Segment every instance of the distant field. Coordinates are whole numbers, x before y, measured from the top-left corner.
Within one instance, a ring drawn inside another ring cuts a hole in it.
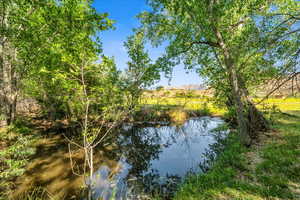
[[[179,106],[185,109],[192,110],[197,110],[202,109],[206,106],[209,108],[212,113],[217,114],[223,114],[226,110],[215,107],[209,99],[210,98],[194,98],[172,97],[148,97],[142,99],[142,104],[149,105],[154,105],[171,106],[169,107],[175,106]],[[299,110],[300,112],[300,98],[269,98],[257,106],[260,108],[264,108],[268,107],[270,108],[274,106],[282,111],[288,111]],[[261,100],[259,99],[254,99],[255,102],[259,102]]]
[[[150,98],[143,98],[142,100],[142,104],[147,105],[157,105],[169,107],[177,106],[187,110],[200,110],[208,108],[209,109],[211,113],[215,114],[220,115],[224,114],[225,110],[225,109],[218,108],[215,106],[213,104],[208,98],[188,98],[170,97],[154,97]]]
[[[282,111],[300,111],[300,98],[294,98],[290,97],[288,98],[271,98],[264,101],[260,107],[265,106],[263,105],[272,106],[274,105]],[[256,102],[260,101],[258,100],[260,99],[255,99]]]

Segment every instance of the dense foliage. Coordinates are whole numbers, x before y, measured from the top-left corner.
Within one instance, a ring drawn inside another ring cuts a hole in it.
[[[254,139],[259,138],[259,132],[269,130],[270,124],[250,97],[260,85],[275,81],[273,88],[261,102],[280,87],[287,81],[292,80],[300,74],[300,1],[294,0],[148,0],[150,10],[139,14],[141,25],[124,43],[129,59],[126,70],[120,71],[113,58],[104,55],[101,43],[101,32],[113,29],[113,21],[109,19],[107,13],[98,13],[92,6],[93,0],[1,0],[0,6],[0,126],[6,127],[4,136],[0,135],[0,185],[2,180],[12,180],[23,173],[29,156],[35,153],[31,145],[35,138],[18,129],[17,108],[19,99],[31,99],[39,109],[38,116],[47,122],[64,121],[72,133],[65,137],[66,141],[84,150],[84,167],[83,174],[93,176],[93,166],[94,149],[109,134],[134,112],[143,114],[142,119],[149,119],[143,109],[137,110],[143,92],[159,80],[162,72],[171,77],[173,68],[179,64],[184,64],[185,68],[196,70],[214,92],[214,102],[228,111],[225,116],[229,118],[233,125],[237,125],[239,136],[233,136],[232,151],[223,155],[222,160],[233,155],[237,165],[244,166],[244,160],[240,157],[245,150],[241,144],[249,146]],[[165,52],[155,61],[151,60],[146,47],[148,42],[155,46],[165,46]],[[230,163],[220,161],[215,171],[203,177],[210,181],[215,181],[215,177],[223,173],[223,166],[234,165],[232,159],[228,159]],[[185,120],[187,116],[185,112],[169,112],[170,118],[180,118]],[[232,169],[228,169],[224,176],[216,179],[226,181],[233,178]],[[193,93],[175,94],[181,101],[183,97],[193,97]],[[158,115],[151,113],[155,117],[160,116],[165,100],[157,107]],[[204,103],[203,114],[209,114],[208,104]],[[92,184],[90,182],[88,199],[92,198],[91,190]],[[163,93],[163,87],[157,87],[156,93]],[[11,132],[18,134],[8,139]],[[276,196],[280,196],[281,190],[276,191]],[[269,152],[265,151],[265,158],[269,157]],[[0,190],[6,190],[6,184]],[[264,179],[263,172],[259,178]],[[202,189],[205,184],[200,182]],[[294,157],[298,152],[293,152]]]
[[[267,122],[248,97],[251,90],[266,80],[272,79],[275,75],[282,76],[283,67],[278,63],[285,63],[290,54],[282,51],[286,46],[295,53],[298,49],[299,31],[296,27],[299,22],[299,1],[255,1],[219,1],[175,0],[171,1],[159,0],[148,1],[153,11],[141,13],[139,17],[142,23],[141,30],[145,31],[147,38],[155,45],[161,45],[166,39],[168,42],[165,54],[156,61],[165,73],[171,73],[174,66],[183,63],[187,69],[196,68],[202,76],[206,77],[209,85],[215,89],[216,100],[227,107],[231,111],[239,126],[240,137],[244,144],[250,144],[250,137],[255,137],[256,130],[264,130],[268,128]],[[298,62],[293,62],[289,69],[294,69]],[[274,59],[271,52],[279,55]]]
[[[129,65],[127,80],[122,77],[112,59],[103,55],[99,36],[99,32],[112,28],[112,21],[107,18],[107,14],[99,14],[91,6],[92,2],[81,0],[70,0],[58,1],[52,0],[40,2],[19,1],[6,1],[1,4],[1,8],[3,19],[1,30],[2,48],[1,77],[2,82],[1,97],[1,109],[8,124],[14,120],[15,110],[18,95],[25,95],[36,100],[42,108],[42,112],[51,119],[59,119],[63,118],[74,119],[79,119],[85,109],[83,95],[88,95],[91,112],[97,113],[106,112],[114,113],[115,109],[121,109],[129,95],[127,91],[133,96],[133,88],[149,86],[153,81],[153,69],[150,75],[143,67],[149,62],[146,54],[140,53],[144,57],[139,58],[139,53],[143,51],[143,46],[135,45],[133,39],[129,39],[127,46],[130,56],[133,60]],[[144,75],[130,76],[140,70]]]
[[[157,76],[158,72],[154,71],[147,54],[144,53],[143,38],[130,38],[126,45],[131,61],[125,75],[118,70],[113,59],[108,57],[103,54],[100,40],[101,32],[112,28],[113,22],[106,13],[98,13],[92,6],[92,1],[86,0],[64,0],[60,1],[54,0],[39,1],[17,0],[9,0],[0,2],[0,31],[1,35],[0,58],[0,107],[1,121],[8,125],[13,125],[16,121],[18,98],[32,99],[40,108],[40,117],[47,120],[66,120],[68,125],[72,127],[70,139],[77,138],[72,143],[85,150],[85,160],[89,165],[91,176],[93,172],[93,150],[111,130],[127,117],[138,103],[135,99],[140,97],[142,89],[152,84]],[[0,153],[7,158],[6,165],[18,164],[22,170],[25,162],[21,159],[19,164],[9,158],[15,149],[25,152],[20,147],[18,139],[11,147]],[[10,166],[7,173],[15,173],[10,171],[15,167]]]

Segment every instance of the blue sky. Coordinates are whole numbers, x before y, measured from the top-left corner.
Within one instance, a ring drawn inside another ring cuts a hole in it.
[[[116,21],[115,25],[114,25],[116,29],[104,32],[100,35],[103,44],[104,54],[108,56],[114,56],[117,65],[119,69],[124,69],[128,60],[127,56],[126,51],[123,46],[123,44],[127,37],[133,34],[132,30],[140,25],[136,17],[136,15],[145,10],[149,9],[146,4],[146,0],[94,0],[93,6],[100,12],[105,12],[109,13],[109,18]],[[173,78],[169,85],[176,86],[191,84],[199,84],[201,80],[198,75],[194,72],[190,72],[187,74],[182,65],[174,68]],[[151,57],[153,59],[157,58],[163,51],[163,47],[159,48],[149,48],[148,50]],[[156,85],[168,85],[169,81],[162,76],[162,80]]]

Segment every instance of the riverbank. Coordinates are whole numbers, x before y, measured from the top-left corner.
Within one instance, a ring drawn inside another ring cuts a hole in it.
[[[206,174],[188,178],[185,184],[181,186],[179,192],[176,194],[175,199],[273,199],[297,199],[300,192],[300,187],[296,184],[300,180],[293,177],[300,177],[300,172],[299,161],[300,127],[299,123],[300,119],[300,111],[296,112],[284,111],[292,114],[281,114],[276,110],[272,109],[266,115],[274,121],[273,127],[273,131],[262,134],[257,143],[248,149],[240,145],[237,138],[233,134],[228,140],[226,151],[220,154],[219,158],[214,164],[213,168]],[[0,183],[0,200],[5,199],[7,193],[13,193],[7,188],[15,188],[14,184],[23,185],[22,189],[28,189],[27,186],[33,186],[33,183],[43,183],[44,186],[50,183],[55,194],[60,194],[62,187],[67,190],[80,192],[81,189],[77,187],[78,183],[83,181],[80,178],[72,179],[73,184],[69,184],[68,179],[70,179],[72,173],[71,169],[66,170],[70,164],[69,158],[68,143],[60,133],[63,130],[54,127],[46,121],[40,122],[41,127],[30,125],[21,120],[16,124],[5,131],[2,130],[2,134],[0,140],[0,152],[1,156],[0,171],[0,176],[7,176],[4,178],[2,177]],[[216,116],[222,116],[222,110],[213,109],[210,104],[203,104],[196,108],[190,108],[186,107],[182,104],[167,105],[153,104],[141,110],[133,120],[140,123],[165,121],[171,123],[180,125],[190,118],[207,115]],[[53,172],[50,176],[37,176],[37,174],[47,171],[47,169]],[[73,158],[76,162],[80,163],[82,159],[77,153]],[[27,177],[15,179],[25,172],[25,169],[32,173],[27,173]],[[110,162],[111,168],[118,168],[117,162]],[[107,145],[108,150],[103,152],[110,152],[112,147]],[[56,177],[63,180],[56,181]],[[42,160],[37,157],[46,157]],[[275,111],[279,113],[274,115],[273,111]],[[51,156],[46,153],[51,151]],[[33,187],[31,191],[36,192]],[[1,199],[1,193],[2,192],[3,198]],[[107,162],[101,160],[98,162]],[[292,107],[284,107],[289,109]],[[61,183],[65,184],[63,187]]]
[[[177,200],[204,200],[208,199],[215,200],[244,199],[253,200],[276,199],[300,199],[300,122],[300,111],[290,111],[287,113],[278,113],[273,115],[273,121],[272,130],[266,133],[262,133],[257,143],[252,146],[248,149],[240,145],[237,138],[233,136],[229,138],[226,150],[221,153],[211,169],[207,173],[187,178],[186,182],[181,186],[174,199]]]

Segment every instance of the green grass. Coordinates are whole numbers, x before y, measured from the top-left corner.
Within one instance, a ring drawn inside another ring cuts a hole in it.
[[[259,142],[248,149],[241,146],[234,133],[227,139],[227,146],[225,151],[219,155],[212,168],[208,173],[189,177],[180,188],[175,197],[176,200],[207,200],[222,199],[245,200],[280,199],[284,200],[289,199],[300,199],[300,111],[295,111],[290,114],[275,114],[275,122],[273,126],[274,130],[261,135]]]
[[[13,182],[14,178],[20,176],[24,173],[26,164],[28,163],[30,157],[35,153],[35,149],[34,144],[38,137],[34,135],[31,129],[20,121],[17,121],[14,125],[8,126],[10,127],[0,129],[0,200],[7,199],[7,194],[12,186],[13,188]]]

